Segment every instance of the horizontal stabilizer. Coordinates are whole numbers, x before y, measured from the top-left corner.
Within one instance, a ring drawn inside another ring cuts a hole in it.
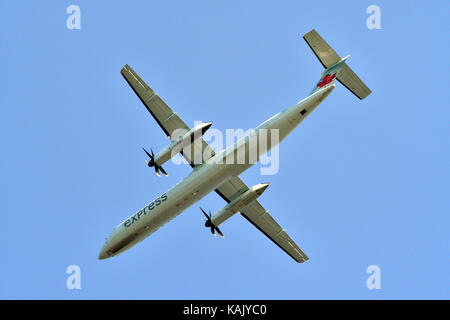
[[[341,59],[337,54],[319,34],[314,29],[309,32],[303,36],[304,39],[307,43],[316,56],[322,64],[325,69],[330,67],[340,61]]]
[[[321,63],[325,69],[328,69],[339,63],[342,59],[314,29],[302,36]],[[361,100],[367,97],[372,92],[357,75],[352,70],[346,63],[344,63],[337,74],[336,79],[350,91],[357,96]]]
[[[371,91],[364,83],[352,70],[347,64],[344,64],[339,73],[337,77],[337,80],[360,99],[362,100],[372,93]]]

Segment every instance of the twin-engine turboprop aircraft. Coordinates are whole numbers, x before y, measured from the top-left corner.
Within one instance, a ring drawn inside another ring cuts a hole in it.
[[[257,161],[247,161],[253,157],[258,161],[262,155],[269,151],[290,134],[329,94],[335,87],[336,79],[360,99],[367,97],[371,92],[348,66],[345,61],[348,57],[341,59],[316,31],[312,30],[303,36],[305,40],[322,64],[325,70],[310,95],[293,106],[282,111],[261,124],[234,144],[219,152],[215,152],[201,137],[212,123],[204,123],[193,128],[188,127],[174,111],[126,64],[120,72],[171,141],[169,145],[156,155],[144,149],[149,157],[148,166],[154,167],[157,174],[167,174],[162,165],[180,152],[193,169],[189,175],[149,204],[116,227],[106,241],[99,254],[99,260],[115,256],[127,250],[150,235],[176,216],[211,192],[214,191],[228,203],[213,215],[201,209],[206,218],[205,226],[214,234],[224,235],[218,226],[238,212],[296,261],[300,263],[309,259],[305,254],[286,233],[256,199],[269,187],[267,183],[258,184],[249,188],[238,176]],[[227,161],[229,157],[238,154],[244,155],[245,161],[236,163]],[[256,155],[252,155],[251,141],[256,141],[256,146],[266,145],[266,148],[256,148]],[[273,140],[271,132],[276,132],[278,139]]]

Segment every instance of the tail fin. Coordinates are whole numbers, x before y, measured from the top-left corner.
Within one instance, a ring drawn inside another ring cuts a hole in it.
[[[321,79],[312,92],[313,93],[321,88],[331,84],[336,79],[361,100],[367,97],[371,92],[371,91],[348,66],[345,62],[349,55],[342,59],[336,53],[314,29],[303,36],[304,39],[326,70],[322,74]]]
[[[333,65],[327,68],[322,72],[320,80],[313,89],[311,93],[312,94],[318,90],[322,88],[326,87],[332,84],[336,78],[338,78],[341,72],[343,67],[345,64],[345,60],[348,59],[349,55],[348,55]]]

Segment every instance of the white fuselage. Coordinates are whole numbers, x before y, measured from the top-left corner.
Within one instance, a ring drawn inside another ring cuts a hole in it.
[[[232,176],[237,176],[253,165],[255,161],[246,161],[242,164],[230,163],[226,161],[227,155],[231,153],[237,154],[243,148],[245,155],[245,159],[249,159],[249,145],[252,135],[256,135],[260,139],[260,133],[265,129],[269,132],[273,130],[278,130],[278,138],[275,143],[264,135],[263,139],[268,139],[266,153],[289,135],[312,110],[325,99],[328,94],[334,89],[335,84],[323,88],[289,108],[279,113],[261,124],[252,132],[242,138],[234,144],[216,154],[205,163],[197,167],[184,179],[168,190],[148,205],[116,227],[106,241],[99,255],[99,259],[105,259],[119,254],[127,250],[150,235],[192,205],[217,188]]]

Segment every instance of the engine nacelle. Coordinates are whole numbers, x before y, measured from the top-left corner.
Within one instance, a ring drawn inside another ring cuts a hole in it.
[[[239,196],[231,201],[221,209],[214,214],[211,219],[211,223],[215,226],[219,226],[226,220],[232,216],[237,212],[238,212],[253,201],[257,199],[265,190],[268,187],[269,183],[262,183],[252,187],[244,193]]]
[[[162,150],[156,154],[154,162],[159,166],[162,165],[180,152],[186,147],[188,146],[198,139],[202,137],[205,132],[209,129],[213,122],[206,122],[196,126],[177,138]]]

